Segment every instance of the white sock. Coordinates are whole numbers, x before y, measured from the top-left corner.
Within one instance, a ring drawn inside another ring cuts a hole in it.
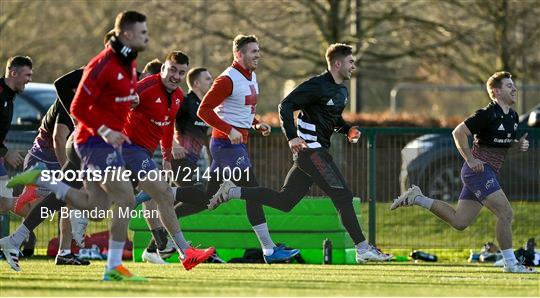
[[[125,241],[119,241],[109,240],[109,244],[107,262],[107,268],[110,270],[122,264],[122,259],[124,244],[125,246]]]
[[[172,237],[177,248],[181,250],[181,253],[187,249],[188,249],[191,247],[184,237],[183,233],[180,231],[175,234],[171,236],[174,236]]]
[[[241,187],[233,187],[231,188],[230,188],[227,195],[228,195],[228,198],[233,198],[240,199],[241,197]]]
[[[176,200],[176,195],[178,188],[179,187],[171,187],[170,190],[171,188],[171,192],[174,200]]]
[[[429,210],[430,210],[431,207],[434,201],[433,199],[423,196],[416,196],[414,200],[414,204],[425,208]]]
[[[276,246],[272,240],[268,230],[267,223],[263,223],[252,227],[257,237],[260,242],[263,252],[263,254],[267,256],[272,255]]]
[[[502,250],[502,252],[503,258],[507,266],[513,266],[518,263],[518,262],[515,256],[514,252],[512,248],[510,248],[508,249]]]
[[[71,254],[71,250],[69,249],[59,249],[58,254],[56,255],[63,256]]]
[[[36,185],[42,187],[48,188],[50,190],[55,193],[57,199],[64,201],[67,194],[67,193],[71,187],[64,183],[60,181],[55,181],[55,183],[51,183],[53,182],[48,180],[43,180],[41,176],[40,177],[36,182]]]
[[[357,252],[363,252],[369,249],[370,248],[369,244],[367,240],[365,240],[355,245]]]
[[[23,224],[22,223],[10,237],[11,242],[15,247],[19,248],[22,244],[25,239],[27,239],[30,233],[29,229]]]

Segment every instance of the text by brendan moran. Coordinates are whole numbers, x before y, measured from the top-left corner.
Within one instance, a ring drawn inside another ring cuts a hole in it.
[[[144,210],[140,209],[138,210],[127,207],[119,207],[117,215],[112,209],[104,210],[96,208],[89,210],[82,210],[70,209],[67,207],[62,207],[58,213],[60,217],[65,219],[74,218],[86,218],[99,220],[103,219],[122,218],[143,218],[147,219],[152,218],[159,218],[159,214],[158,210]],[[54,220],[55,212],[54,210],[50,210],[46,207],[41,207],[40,211],[42,219],[50,218],[50,222]]]

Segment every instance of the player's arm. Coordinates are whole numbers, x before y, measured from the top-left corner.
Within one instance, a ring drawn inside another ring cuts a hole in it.
[[[53,146],[55,154],[60,165],[62,168],[67,161],[66,147],[67,139],[70,134],[70,129],[64,124],[58,122],[54,124],[53,137]]]
[[[107,67],[99,67],[99,63],[98,67],[92,66],[87,66],[84,71],[81,81],[78,87],[70,109],[71,113],[75,118],[79,122],[90,129],[93,134],[101,136],[107,143],[115,147],[119,147],[125,141],[130,142],[128,138],[119,131],[115,131],[106,126],[102,117],[96,117],[89,111],[102,92],[104,84],[107,79],[108,74]]]
[[[452,133],[456,147],[471,169],[476,172],[483,172],[483,162],[475,158],[472,154],[471,149],[469,145],[469,137],[473,136],[483,130],[488,122],[488,115],[485,110],[478,110],[474,115],[468,118],[457,126]]]
[[[297,153],[307,146],[304,140],[297,135],[297,130],[294,121],[294,112],[308,106],[320,96],[320,86],[312,81],[314,80],[309,80],[299,85],[286,97],[282,100],[278,107],[278,112],[279,112],[281,128],[289,142],[289,145],[293,153]]]
[[[4,157],[7,154],[8,150],[6,146],[4,145],[4,141],[6,137],[11,124],[6,122],[5,126],[4,124],[0,125],[0,157]],[[5,114],[8,104],[7,106],[6,101],[8,100],[3,98],[1,92],[0,94],[0,114]]]
[[[73,123],[71,118],[64,109],[61,109],[57,115],[53,131],[53,146],[55,154],[61,166],[65,164],[67,160],[66,147],[67,140],[71,132],[73,127]]]
[[[3,143],[6,137],[8,132],[11,125],[10,121],[5,123],[7,124],[0,127],[0,157],[4,158],[5,161],[14,168],[18,167],[23,164],[24,159],[22,155],[16,150],[9,150]],[[4,101],[8,99],[0,100],[0,115],[5,113],[4,109],[7,109],[7,106]]]
[[[69,112],[71,104],[75,95],[75,92],[81,80],[83,72],[83,69],[76,69],[62,76],[53,82],[59,99],[66,112]]]
[[[163,168],[167,170],[171,170],[171,163],[173,156],[172,149],[173,145],[174,123],[175,122],[171,122],[171,124],[170,124],[164,128],[164,132],[160,141],[163,159]]]
[[[214,111],[214,109],[223,102],[226,98],[232,94],[232,80],[227,76],[220,76],[215,80],[210,89],[204,97],[197,112],[197,116],[211,127],[229,135],[229,138],[233,144],[238,144],[242,142],[242,134],[220,118]]]
[[[73,101],[70,107],[71,114],[75,117],[78,122],[91,129],[94,134],[98,134],[98,129],[105,125],[101,117],[95,117],[90,111],[97,98],[101,95],[104,83],[102,82],[106,81],[107,71],[93,66],[86,66],[83,76],[75,94]]]

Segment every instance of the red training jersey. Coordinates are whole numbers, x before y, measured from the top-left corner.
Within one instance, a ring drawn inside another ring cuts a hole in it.
[[[85,143],[89,137],[99,135],[97,131],[103,124],[111,129],[117,131],[121,131],[123,127],[132,102],[136,99],[135,88],[137,80],[136,65],[135,60],[132,61],[130,66],[123,64],[118,56],[110,46],[108,46],[91,60],[84,69],[81,81],[79,84],[70,109],[71,113],[78,122],[76,130],[75,143]]]
[[[172,160],[171,150],[176,116],[184,97],[183,91],[179,88],[175,89],[172,93],[169,93],[161,80],[160,74],[156,74],[145,78],[137,83],[136,91],[139,96],[139,104],[129,112],[126,124],[123,131],[134,144],[141,146],[153,153],[160,142],[164,160]]]

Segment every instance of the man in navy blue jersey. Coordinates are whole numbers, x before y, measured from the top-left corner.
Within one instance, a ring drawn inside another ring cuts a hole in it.
[[[457,209],[443,201],[432,199],[424,196],[419,187],[414,185],[398,197],[391,206],[391,210],[401,207],[416,205],[424,207],[456,229],[463,230],[473,223],[484,205],[497,217],[496,234],[504,259],[504,272],[517,273],[536,273],[534,269],[525,267],[517,261],[512,248],[512,228],[513,212],[508,199],[498,183],[497,175],[509,150],[513,149],[528,151],[529,143],[525,134],[518,139],[516,133],[519,119],[517,114],[511,107],[515,104],[517,97],[517,90],[510,73],[502,71],[493,74],[486,82],[487,91],[492,101],[485,107],[477,111],[454,129],[453,135],[456,146],[465,161],[461,171],[461,177],[464,185],[459,198]],[[474,136],[474,140],[472,150],[468,142],[469,136]]]

